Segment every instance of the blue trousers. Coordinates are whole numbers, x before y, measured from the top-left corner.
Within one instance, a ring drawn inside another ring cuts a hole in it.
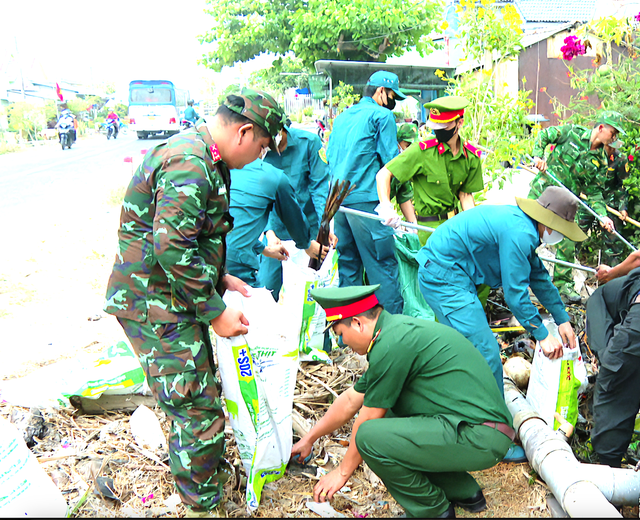
[[[282,268],[282,262],[278,260],[261,255],[260,260],[260,265],[258,273],[258,279],[260,284],[270,290],[275,300],[278,301],[279,297],[279,293],[283,283]]]
[[[338,239],[338,255],[339,283],[340,287],[358,286],[363,285],[363,270],[366,270],[367,277],[370,284],[381,284],[380,288],[376,293],[377,298],[387,311],[393,314],[402,314],[403,304],[399,283],[398,264],[394,252],[395,248],[392,229],[379,222],[353,215],[338,212],[334,218],[334,231]],[[376,202],[349,204],[350,208],[370,213],[375,213]]]
[[[424,265],[420,267],[418,273],[420,289],[423,296],[434,312],[439,322],[455,329],[464,335],[481,353],[489,365],[502,395],[504,394],[502,365],[500,355],[500,348],[488,323],[481,303],[478,297],[475,283],[462,270],[450,267],[446,269],[429,260]]]

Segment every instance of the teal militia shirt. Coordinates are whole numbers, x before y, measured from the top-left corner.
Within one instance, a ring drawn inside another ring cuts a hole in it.
[[[345,205],[378,201],[376,175],[381,168],[399,154],[397,142],[397,129],[393,113],[388,109],[380,106],[370,97],[364,97],[360,102],[340,114],[335,120],[327,148],[327,159],[332,182],[348,180],[357,186],[345,200]]]
[[[536,223],[518,207],[511,205],[481,205],[458,215],[444,223],[432,233],[427,243],[417,255],[418,264],[424,266],[428,260],[455,274],[461,271],[470,278],[475,285],[486,284],[493,288],[503,287],[505,301],[521,325],[539,341],[545,339],[548,334],[537,309],[530,300],[528,291],[529,287],[558,324],[569,321],[569,317],[557,291],[535,249],[541,244]]]
[[[310,244],[310,230],[308,222],[297,201],[293,188],[284,172],[259,159],[242,168],[231,170],[230,213],[234,220],[234,229],[227,236],[227,258],[232,261],[250,267],[253,271],[259,268],[259,257],[267,243],[258,239],[264,230],[271,211],[275,211],[283,222],[299,249],[307,249]]]
[[[287,127],[287,147],[280,155],[272,151],[268,152],[264,161],[279,169],[284,171],[293,187],[299,205],[303,210],[310,225],[312,238],[316,237],[329,192],[329,173],[327,165],[321,158],[319,153],[322,147],[322,142],[318,136],[308,131]],[[282,220],[276,213],[271,213],[266,230],[272,230],[280,239],[287,240],[292,238]]]
[[[445,325],[402,315],[394,315],[382,310],[375,327],[374,336],[378,334],[368,355],[369,367],[353,388],[364,395],[364,406],[389,409],[395,417],[428,416],[440,416],[455,427],[463,421],[472,425],[490,421],[512,424],[511,416],[500,393],[490,368],[478,350],[460,333]]]

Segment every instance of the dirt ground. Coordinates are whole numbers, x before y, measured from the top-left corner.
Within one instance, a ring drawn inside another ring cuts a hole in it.
[[[82,353],[96,352],[125,338],[115,319],[102,312],[102,300],[115,253],[120,198],[125,190],[122,186],[102,194],[87,215],[61,211],[56,219],[42,222],[11,256],[4,258],[0,275],[0,328],[4,331],[2,343],[3,353],[2,380],[26,375],[41,366]],[[50,425],[46,437],[32,449],[41,459],[42,464],[72,506],[76,506],[99,475],[113,479],[117,500],[103,498],[90,491],[85,502],[75,510],[74,516],[98,517],[183,516],[184,506],[170,507],[164,501],[175,494],[168,469],[159,455],[155,459],[137,449],[128,426],[129,414],[113,412],[103,416],[78,416],[70,409],[44,411],[45,421]],[[484,491],[489,507],[484,513],[472,514],[457,508],[456,513],[462,517],[551,517],[546,501],[547,489],[527,464],[502,464],[474,474]],[[381,483],[360,468],[348,483],[350,490],[333,500],[334,509],[348,517],[394,517],[403,512]],[[311,496],[315,478],[300,475],[288,477],[266,486],[256,517],[318,517],[304,505]],[[226,514],[230,517],[246,516],[242,478],[239,472],[226,486]],[[227,459],[239,461],[232,434],[227,430]],[[27,411],[2,402],[0,415],[7,418]],[[341,447],[333,438],[325,440],[327,449]],[[637,516],[637,509],[625,508],[625,516]],[[167,422],[160,411],[155,409],[166,432]],[[344,441],[347,431],[335,434]],[[73,449],[71,456],[63,450]]]

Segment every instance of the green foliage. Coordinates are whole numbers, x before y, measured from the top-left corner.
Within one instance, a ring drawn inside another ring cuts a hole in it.
[[[300,59],[290,56],[281,57],[274,61],[271,67],[252,72],[249,78],[249,84],[254,87],[272,92],[282,93],[289,88],[305,88],[309,86],[308,76],[314,73],[312,69],[305,67]],[[296,73],[296,75],[281,75],[279,72]]]
[[[303,109],[303,115],[307,117],[312,117],[313,115],[313,107],[311,106],[309,106]]]
[[[46,127],[45,112],[43,108],[26,102],[16,102],[8,106],[8,116],[9,130],[17,132],[25,139],[32,141],[38,139],[41,131]]]
[[[232,84],[228,86],[227,86],[225,90],[219,94],[217,100],[219,105],[224,104],[225,100],[226,102],[226,97],[231,94],[236,94],[240,92],[241,88],[239,84]]]
[[[436,20],[441,17],[441,5],[439,0],[277,0],[267,2],[257,2],[250,0],[207,0],[210,8],[206,11],[214,18],[212,29],[199,38],[201,42],[215,42],[216,49],[202,58],[201,62],[217,71],[238,61],[245,62],[267,51],[281,56],[291,50],[310,70],[317,59],[343,59],[373,61],[385,61],[388,56],[402,55],[407,47],[415,47],[423,55],[434,48],[434,42],[426,36],[436,31]]]
[[[339,85],[333,89],[333,94],[332,103],[335,108],[336,106],[336,113],[333,115],[336,116],[349,107],[355,104],[359,101],[361,96],[354,93],[353,86],[340,81],[339,80]]]
[[[533,104],[528,98],[530,91],[519,90],[515,98],[507,93],[502,93],[496,84],[495,71],[502,62],[515,58],[523,48],[521,42],[522,34],[521,27],[522,21],[512,5],[499,9],[490,6],[494,0],[482,0],[478,7],[473,0],[461,0],[459,34],[464,50],[465,58],[477,61],[481,64],[479,70],[463,73],[455,79],[446,78],[444,71],[436,71],[437,75],[450,83],[450,93],[468,98],[469,104],[465,110],[464,123],[461,133],[464,137],[490,151],[483,163],[485,174],[489,179],[486,186],[486,191],[497,181],[500,188],[510,179],[513,171],[509,166],[519,164],[523,155],[531,151],[534,142],[529,130],[529,123],[526,117]],[[493,54],[499,56],[494,65]]]

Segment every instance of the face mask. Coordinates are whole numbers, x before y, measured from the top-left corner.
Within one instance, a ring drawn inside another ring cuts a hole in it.
[[[386,108],[392,111],[395,108],[396,104],[396,100],[391,98],[388,93],[387,96],[387,103],[383,106]]]
[[[447,143],[455,134],[457,130],[457,126],[449,130],[445,129],[438,129],[434,130],[434,133],[438,142],[443,143]]]
[[[558,244],[560,242],[565,238],[564,235],[553,229],[550,234],[546,228],[543,233],[542,240],[545,244],[552,245]]]

